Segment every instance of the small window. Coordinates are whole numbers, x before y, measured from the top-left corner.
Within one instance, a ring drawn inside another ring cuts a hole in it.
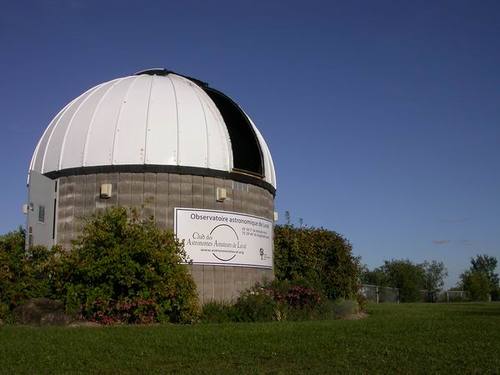
[[[41,223],[45,223],[45,207],[41,205],[38,208],[38,221]]]

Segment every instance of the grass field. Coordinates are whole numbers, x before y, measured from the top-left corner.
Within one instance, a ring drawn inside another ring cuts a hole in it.
[[[458,373],[500,373],[500,303],[483,304],[385,304],[369,306],[367,319],[355,321],[332,321],[238,324],[202,324],[190,326],[152,326],[88,328],[39,328],[3,326],[0,330],[0,372],[40,374],[69,373],[199,373],[215,374],[226,373],[250,374],[257,373],[293,374],[312,373]]]

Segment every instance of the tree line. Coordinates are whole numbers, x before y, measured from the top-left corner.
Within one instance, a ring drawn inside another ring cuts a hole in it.
[[[361,283],[395,288],[399,288],[399,297],[402,302],[420,301],[422,290],[432,295],[442,290],[444,283],[444,279],[449,275],[443,262],[433,261],[426,261],[422,263],[415,263],[408,259],[385,260],[383,265],[370,270],[365,266],[361,267]],[[470,267],[460,275],[458,283],[452,290],[462,290],[468,293],[470,299],[475,301],[500,300],[500,290],[499,275],[495,272],[497,265],[497,261],[495,257],[484,254],[479,254],[470,259]]]

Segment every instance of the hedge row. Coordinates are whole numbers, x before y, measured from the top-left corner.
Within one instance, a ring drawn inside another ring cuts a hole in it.
[[[107,324],[117,323],[190,322],[198,320],[200,311],[197,299],[196,287],[188,271],[181,263],[187,260],[181,244],[175,238],[173,233],[158,229],[152,220],[140,220],[137,215],[122,208],[113,208],[86,220],[82,234],[73,244],[71,251],[66,252],[57,246],[49,250],[39,246],[24,250],[24,232],[20,230],[0,237],[0,319],[6,320],[12,310],[28,299],[45,297],[62,301],[67,312],[84,319]],[[359,269],[359,260],[352,255],[352,248],[349,242],[339,234],[328,230],[286,225],[275,227],[275,271],[277,282],[264,287],[260,285],[243,293],[236,303],[241,320],[251,320],[249,316],[261,314],[260,309],[267,305],[269,314],[279,312],[283,317],[323,315],[328,301],[339,298],[354,299],[358,291]],[[264,303],[257,303],[260,298]]]

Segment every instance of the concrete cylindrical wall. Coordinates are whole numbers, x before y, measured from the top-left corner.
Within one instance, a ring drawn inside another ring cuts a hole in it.
[[[169,173],[123,173],[97,173],[81,175],[74,175],[58,178],[56,229],[56,242],[64,247],[69,247],[71,241],[81,232],[82,218],[107,207],[120,206],[135,208],[145,217],[153,217],[160,228],[173,230],[174,218],[174,208],[178,207],[223,210],[258,216],[271,220],[274,218],[274,197],[268,190],[255,185],[221,178]],[[189,265],[190,271],[197,286],[201,304],[213,300],[230,300],[235,298],[239,292],[253,285],[257,282],[273,278],[273,270],[248,267],[202,265]],[[100,199],[100,188],[102,184],[112,184],[112,196],[108,199]],[[216,202],[216,190],[219,186],[227,190],[227,199],[222,202]]]

